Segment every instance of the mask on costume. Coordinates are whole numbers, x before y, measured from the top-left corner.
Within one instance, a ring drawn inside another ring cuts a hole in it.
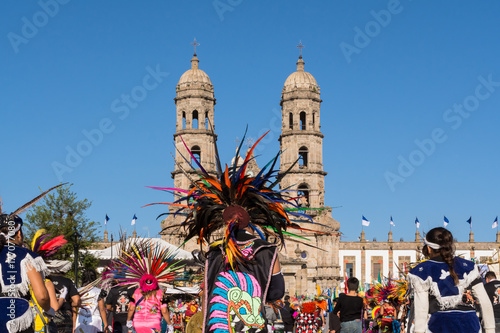
[[[143,292],[146,292],[158,289],[158,280],[153,276],[149,274],[146,274],[141,278],[139,283],[140,287]]]

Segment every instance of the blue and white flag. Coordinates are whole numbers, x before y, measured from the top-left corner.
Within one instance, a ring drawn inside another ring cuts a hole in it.
[[[449,221],[446,217],[445,215],[444,218],[444,227],[446,227],[449,223]]]
[[[131,225],[135,225],[137,218],[135,214],[134,214],[131,224]]]
[[[494,221],[492,225],[492,228],[498,228],[498,216],[497,216]]]
[[[362,218],[362,226],[368,226],[370,225],[370,221],[368,221],[363,215]]]
[[[109,222],[109,218],[106,213],[104,224],[106,227],[108,220]]]
[[[390,218],[390,224],[391,226],[395,226],[395,224],[394,224],[392,216]]]
[[[420,225],[420,223],[417,217],[416,216],[415,222],[416,228],[419,229]]]

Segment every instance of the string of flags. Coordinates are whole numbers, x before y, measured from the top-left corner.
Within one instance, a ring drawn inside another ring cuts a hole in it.
[[[363,214],[362,217],[362,226],[370,226],[370,222]],[[497,216],[492,224],[492,229],[497,228],[499,227],[498,220],[498,216]],[[444,227],[446,227],[450,223],[449,219],[445,216],[444,215],[443,222]],[[420,227],[420,223],[417,216],[416,216],[415,220],[415,224],[417,229],[421,228]],[[471,229],[472,227],[472,217],[469,217],[466,222],[470,225]],[[396,226],[393,220],[393,216],[390,216],[390,226]]]
[[[136,224],[136,220],[137,220],[136,214],[135,213],[131,222],[131,225],[135,225]],[[106,213],[104,223],[105,227],[110,219]]]

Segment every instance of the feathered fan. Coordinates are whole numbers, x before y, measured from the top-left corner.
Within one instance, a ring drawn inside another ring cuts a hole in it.
[[[182,280],[182,269],[184,265],[173,258],[178,254],[174,250],[170,250],[151,240],[133,238],[125,241],[121,245],[121,252],[118,258],[114,259],[103,274],[103,279],[116,279],[120,285],[139,287],[145,291],[151,290],[145,285],[158,286],[164,288],[170,283],[175,280]],[[151,283],[145,283],[147,279]]]

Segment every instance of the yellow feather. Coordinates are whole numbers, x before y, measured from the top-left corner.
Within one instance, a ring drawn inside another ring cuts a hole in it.
[[[38,238],[42,235],[46,233],[46,230],[44,229],[39,229],[35,234],[32,241],[31,245],[31,249],[33,249],[36,242]]]

